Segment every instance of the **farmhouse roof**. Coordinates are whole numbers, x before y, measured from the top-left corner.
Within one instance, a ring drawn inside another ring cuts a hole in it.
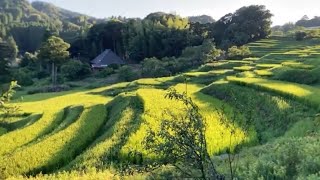
[[[111,50],[110,49],[106,49],[104,52],[99,55],[93,60],[91,61],[92,67],[107,67],[108,65],[115,64],[125,64],[124,60],[122,59],[118,56]]]

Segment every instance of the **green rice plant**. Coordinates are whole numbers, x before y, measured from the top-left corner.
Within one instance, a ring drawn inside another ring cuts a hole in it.
[[[192,72],[184,73],[185,76],[190,77],[212,77],[222,75],[232,74],[233,72],[233,70],[231,69],[221,69],[219,70],[214,70],[206,72]]]
[[[249,58],[244,58],[243,61],[249,61],[253,62],[259,60],[261,58],[251,57]]]
[[[234,70],[239,71],[249,71],[254,69],[254,67],[252,66],[242,66],[238,67],[233,67]]]
[[[135,130],[139,127],[140,123],[140,116],[143,110],[143,105],[140,98],[134,95],[131,94],[127,95],[120,95],[114,99],[111,103],[108,104],[108,119],[101,132],[103,134],[85,151],[64,168],[65,169],[87,170],[91,168],[105,168],[113,163],[120,163],[121,157],[126,155],[120,155],[120,150],[123,145],[127,140],[130,134],[135,132]],[[129,159],[125,159],[122,161],[126,161]]]
[[[42,117],[34,123],[28,126],[11,132],[4,135],[0,137],[0,157],[5,154],[10,152],[22,146],[32,142],[52,132],[63,120],[64,108],[75,105],[82,105],[85,107],[90,107],[97,104],[106,103],[111,99],[99,94],[109,88],[112,88],[123,85],[118,83],[117,85],[94,89],[95,90],[84,91],[72,93],[52,93],[33,95],[25,97],[26,102],[13,103],[13,105],[17,105],[23,113],[34,114],[42,114]]]
[[[270,80],[259,78],[241,78],[230,76],[226,78],[228,79],[227,80],[233,83],[249,86],[255,88],[272,92],[291,98],[293,98],[304,103],[306,103],[316,108],[317,109],[319,109],[320,105],[320,89],[311,86],[294,83],[291,83],[282,81]]]
[[[7,133],[7,129],[2,127],[0,127],[0,136],[6,133]]]
[[[139,85],[160,85],[166,83],[168,81],[170,81],[174,79],[174,77],[164,77],[162,78],[146,78],[137,80],[132,82],[133,83],[137,83]]]
[[[213,84],[204,88],[201,92],[215,97],[229,104],[235,109],[242,113],[244,117],[248,120],[250,124],[254,126],[257,132],[258,140],[263,143],[280,136],[284,135],[288,129],[290,129],[292,125],[302,119],[306,121],[316,113],[313,109],[307,106],[297,102],[290,100],[285,99],[281,97],[258,91],[248,87],[239,86],[234,84],[225,83],[223,84]]]
[[[82,106],[75,106],[73,107],[69,107],[65,109],[66,112],[64,114],[65,118],[64,116],[63,120],[64,118],[63,122],[60,123],[59,126],[57,126],[51,134],[47,135],[50,136],[52,134],[53,134],[65,129],[66,128],[80,118],[81,115],[84,110],[84,107]]]
[[[11,120],[13,119],[9,118],[8,117],[9,121],[5,121],[7,120],[1,122],[1,125],[7,129],[8,131],[12,131],[17,129],[24,128],[30,125],[31,125],[40,119],[43,116],[40,114],[32,114],[34,115],[30,115],[22,119],[18,118],[18,120]]]
[[[268,76],[273,76],[273,72],[269,70],[254,70],[254,73],[258,75],[259,76],[265,76],[270,77]]]
[[[292,68],[299,69],[312,69],[315,67],[312,65],[304,64],[300,62],[283,62],[282,65],[285,66]]]
[[[21,146],[29,143],[36,140],[41,137],[51,132],[62,122],[64,113],[64,109],[58,113],[49,114],[52,116],[48,117],[42,116],[42,118],[32,125],[25,128],[19,129],[17,130],[0,137],[0,145],[5,145],[0,150],[0,157],[4,154],[10,153],[12,151]],[[48,118],[50,124],[48,127],[44,126],[40,126],[40,122],[43,117]],[[36,131],[32,133],[32,129],[37,129],[41,131],[37,131]],[[38,133],[39,132],[39,134],[35,134]],[[29,133],[31,134],[26,134]]]
[[[24,147],[4,156],[0,160],[0,173],[3,178],[14,175],[21,174],[19,175],[30,174],[36,174],[40,172],[51,172],[55,170],[70,161],[84,149],[95,137],[101,126],[105,122],[106,116],[106,109],[104,105],[96,105],[91,107],[86,107],[80,119],[65,129],[44,139],[37,143]]]
[[[305,69],[295,69],[285,67],[281,68],[278,68],[273,70],[274,75],[272,79],[284,81],[293,82],[301,84],[314,84],[320,81],[320,77],[317,73],[316,71],[307,70]]]
[[[250,78],[256,77],[256,74],[254,72],[250,71],[246,71],[239,73],[235,76],[240,77],[252,77]]]
[[[197,71],[202,72],[206,72],[215,70],[219,70],[232,69],[233,67],[242,66],[245,61],[242,61],[230,62],[227,60],[223,60],[213,63],[209,63],[204,65],[200,67]]]
[[[256,67],[258,69],[265,69],[276,68],[281,67],[281,64],[257,64]]]
[[[127,143],[123,147],[121,152],[124,154],[128,154],[131,152],[137,152],[142,154],[145,163],[149,160],[156,159],[157,155],[151,153],[146,151],[141,143],[145,136],[149,128],[157,129],[161,123],[157,119],[162,117],[163,113],[162,113],[165,109],[169,109],[174,112],[179,110],[182,106],[182,104],[164,98],[166,91],[158,89],[149,89],[139,89],[137,92],[139,96],[141,96],[144,102],[144,106],[145,112],[142,117],[147,123],[143,123],[135,133],[131,134]],[[186,91],[189,96],[194,100],[199,107],[203,116],[204,116],[207,122],[207,128],[208,150],[211,154],[215,154],[220,152],[230,145],[229,137],[222,138],[221,135],[225,128],[219,121],[218,115],[215,109],[222,105],[220,101],[216,99],[204,94],[198,91],[204,86],[192,84],[187,85],[183,84],[179,84],[173,87],[181,92]],[[249,137],[245,137],[243,131],[242,133],[241,128],[236,128],[236,133],[237,139],[231,142],[235,145],[245,139],[250,139]],[[230,111],[230,107],[227,105],[228,112]]]

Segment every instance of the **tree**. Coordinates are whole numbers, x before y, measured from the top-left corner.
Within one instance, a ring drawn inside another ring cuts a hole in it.
[[[153,77],[153,78],[157,77],[161,77],[170,75],[170,73],[165,67],[165,63],[156,58],[146,58],[142,63],[142,75],[145,77]]]
[[[12,49],[12,54],[11,56],[14,60],[17,56],[18,52],[19,52],[18,47],[15,40],[12,36],[9,36],[8,40],[7,41],[9,45]]]
[[[190,97],[187,97],[186,93],[181,94],[172,88],[165,97],[183,104],[183,108],[180,113],[175,113],[169,110],[164,111],[164,116],[161,120],[160,129],[155,131],[151,127],[144,141],[145,148],[150,151],[158,155],[167,163],[173,164],[176,168],[189,178],[210,179],[223,179],[223,176],[219,175],[211,158],[207,150],[206,128],[205,121],[202,115],[200,114],[198,106],[194,103]]]
[[[217,49],[213,42],[209,40],[206,41],[205,40],[201,47],[202,56],[201,54],[202,63],[206,63],[210,62],[215,61],[223,55],[223,51],[221,49]]]
[[[218,45],[226,49],[234,45],[240,46],[247,43],[267,37],[271,32],[271,19],[272,15],[269,10],[267,10],[265,6],[255,5],[244,7],[238,9],[234,14],[230,13],[221,18],[213,27],[213,36]]]
[[[133,69],[131,66],[126,66],[128,65],[124,66],[123,66],[119,68],[118,72],[118,76],[119,80],[128,82],[131,81],[135,80],[139,78],[139,76],[136,71],[135,73]]]
[[[51,36],[46,42],[44,42],[40,49],[39,56],[39,58],[51,64],[52,80],[52,85],[54,86],[56,85],[58,68],[62,64],[67,60],[69,56],[69,52],[68,50],[70,47],[70,45],[62,40],[61,38],[55,36]]]
[[[252,54],[249,48],[250,47],[244,46],[239,46],[241,47],[233,46],[228,49],[228,58],[231,59],[242,59],[248,57]]]
[[[10,80],[10,76],[9,67],[11,60],[15,58],[16,56],[17,50],[16,52],[16,47],[12,46],[12,44],[10,44],[6,41],[0,41],[0,82],[9,82]]]
[[[303,31],[299,31],[295,33],[295,37],[297,41],[301,41],[304,40],[307,35],[307,33]]]
[[[18,107],[16,107],[8,106],[7,103],[10,102],[11,99],[15,93],[16,92],[15,89],[16,88],[20,87],[17,82],[18,81],[12,81],[7,89],[1,89],[0,92],[0,111],[1,111],[6,115],[10,114],[8,113],[13,113],[17,111],[18,109]]]
[[[78,60],[70,60],[70,61],[61,66],[61,71],[64,76],[70,80],[75,80],[80,79],[87,76],[87,75],[91,73],[91,69],[89,65],[87,64],[85,64]]]

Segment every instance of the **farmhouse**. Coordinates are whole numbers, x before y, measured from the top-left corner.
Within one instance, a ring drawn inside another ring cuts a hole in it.
[[[112,50],[108,49],[105,50],[105,51],[98,56],[93,60],[91,62],[91,67],[95,69],[105,68],[112,64],[122,65],[125,64],[125,61],[115,54]]]

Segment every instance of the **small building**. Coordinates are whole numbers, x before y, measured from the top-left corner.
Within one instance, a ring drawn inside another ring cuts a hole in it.
[[[108,66],[113,64],[117,65],[121,65],[125,64],[125,61],[117,55],[111,50],[110,49],[106,49],[105,51],[98,56],[93,60],[91,62],[91,67],[94,69],[99,69],[108,67]]]

